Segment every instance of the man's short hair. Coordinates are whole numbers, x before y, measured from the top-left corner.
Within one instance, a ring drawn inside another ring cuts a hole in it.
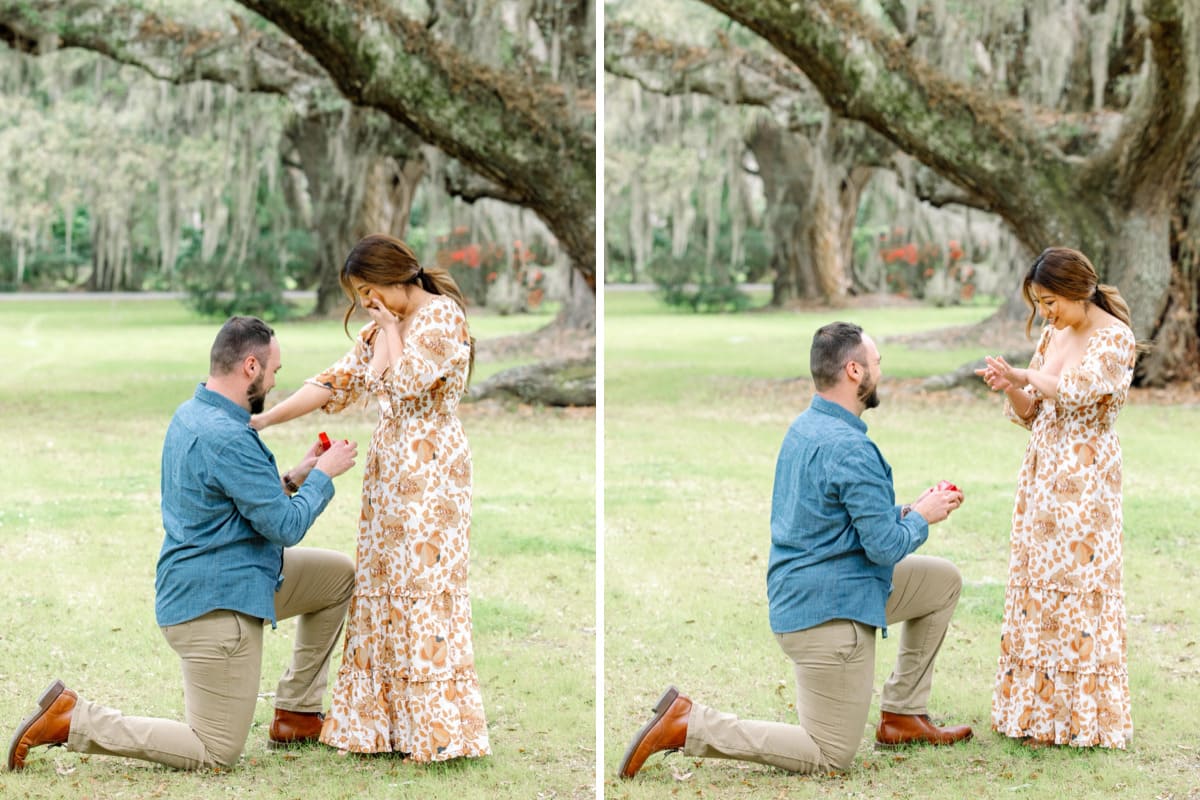
[[[275,336],[273,329],[260,319],[248,316],[233,316],[228,319],[217,334],[210,353],[210,374],[214,376],[230,375],[248,355],[255,355],[266,367],[271,339]]]
[[[826,325],[817,330],[813,338],[810,354],[810,370],[816,389],[822,391],[832,388],[839,381],[843,366],[849,361],[855,358],[863,344],[863,329],[856,324],[845,322],[835,322]]]

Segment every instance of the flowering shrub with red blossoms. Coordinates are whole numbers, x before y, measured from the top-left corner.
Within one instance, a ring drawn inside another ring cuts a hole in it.
[[[545,299],[545,267],[553,262],[548,254],[517,239],[509,243],[476,241],[467,226],[461,226],[437,238],[436,263],[449,270],[470,303],[483,307],[488,305],[491,294],[493,306],[503,306],[500,311],[515,312],[536,310]],[[498,298],[497,282],[503,283],[506,297],[502,303]]]
[[[904,297],[925,298],[930,294],[931,283],[941,273],[945,281],[941,299],[953,299],[963,303],[974,297],[976,271],[973,265],[964,261],[965,253],[957,240],[949,240],[945,246],[930,242],[918,243],[910,240],[905,229],[897,227],[888,232],[879,234],[878,252],[885,266],[887,287],[890,292]]]

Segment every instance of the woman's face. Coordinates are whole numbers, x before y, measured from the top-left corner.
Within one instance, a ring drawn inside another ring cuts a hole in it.
[[[407,316],[411,309],[412,303],[411,292],[412,286],[408,284],[384,285],[371,283],[357,279],[352,279],[352,284],[361,304],[366,307],[372,304],[379,304],[385,307],[401,318]]]
[[[1081,324],[1086,320],[1086,311],[1084,302],[1066,298],[1034,283],[1031,288],[1037,301],[1038,314],[1057,330]]]

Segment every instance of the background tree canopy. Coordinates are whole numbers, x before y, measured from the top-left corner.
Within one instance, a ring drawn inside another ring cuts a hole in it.
[[[746,110],[728,138],[728,187],[753,179],[761,187],[757,209],[731,190],[716,204],[703,183],[687,201],[646,194],[646,175],[620,183],[619,154],[606,156],[619,185],[606,185],[608,221],[625,222],[638,244],[622,251],[610,236],[608,250],[628,265],[653,261],[654,236],[637,238],[638,226],[661,232],[691,225],[678,207],[688,204],[713,232],[742,213],[769,232],[770,272],[749,258],[751,238],[728,259],[745,277],[769,274],[777,303],[807,297],[829,302],[873,286],[864,254],[875,253],[895,267],[922,267],[913,277],[972,282],[963,267],[982,256],[1003,275],[1011,262],[1026,264],[1047,245],[1075,246],[1091,256],[1106,282],[1118,285],[1133,307],[1136,334],[1156,345],[1138,364],[1138,381],[1151,384],[1200,378],[1200,335],[1198,331],[1200,191],[1200,17],[1186,0],[1080,0],[1051,4],[1013,0],[986,4],[900,0],[786,2],[782,0],[681,0],[648,10],[631,3],[610,3],[605,25],[605,68],[609,75],[636,83],[639,103],[649,94],[689,98],[680,109],[734,106]],[[894,191],[939,206],[953,206],[966,226],[937,233],[939,254],[926,262],[928,242],[913,236],[910,214],[897,215],[906,224],[889,226],[865,193],[882,169],[893,174]],[[626,118],[607,115],[610,143],[629,136]],[[655,125],[682,127],[686,114],[659,113]],[[975,237],[980,219],[991,220],[982,254]],[[1011,296],[999,317],[1013,318],[1022,312]],[[878,229],[864,231],[864,210]]]
[[[104,2],[100,0],[0,0],[0,88],[5,106],[17,110],[0,121],[0,280],[10,288],[85,284],[93,289],[193,286],[202,291],[232,290],[246,298],[291,287],[318,287],[318,312],[337,303],[336,271],[352,243],[367,232],[383,230],[412,239],[424,257],[445,260],[481,300],[516,310],[556,290],[567,300],[563,322],[580,328],[593,326],[595,197],[594,5],[590,2],[432,0],[428,2]]]

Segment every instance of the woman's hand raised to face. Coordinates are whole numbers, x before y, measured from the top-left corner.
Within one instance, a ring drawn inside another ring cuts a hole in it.
[[[375,297],[363,300],[362,305],[374,322],[382,328],[387,328],[399,326],[400,322],[400,318],[384,305],[381,300]]]

